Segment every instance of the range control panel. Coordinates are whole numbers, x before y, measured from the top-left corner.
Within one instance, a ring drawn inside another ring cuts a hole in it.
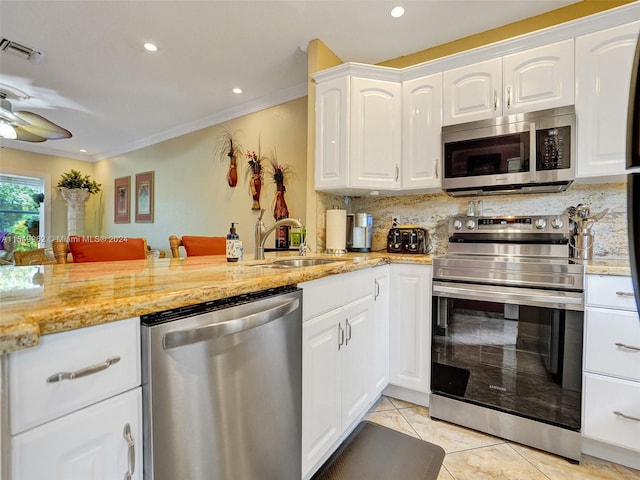
[[[449,234],[453,236],[457,234],[494,234],[498,236],[513,234],[532,234],[536,235],[541,234],[560,234],[569,235],[570,221],[568,215],[563,214],[561,215],[509,216],[491,217],[456,216],[449,219]]]

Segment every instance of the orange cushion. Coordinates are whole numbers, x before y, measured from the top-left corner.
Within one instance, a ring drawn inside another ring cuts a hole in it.
[[[189,236],[182,236],[182,242],[188,256],[222,255],[226,255],[226,237]]]
[[[134,238],[122,237],[113,239],[111,238],[70,236],[68,242],[74,263],[88,262],[112,261],[146,259],[146,247],[144,238]]]

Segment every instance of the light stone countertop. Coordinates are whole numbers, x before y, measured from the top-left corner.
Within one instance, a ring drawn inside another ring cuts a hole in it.
[[[138,316],[146,314],[276,287],[295,284],[327,276],[390,263],[404,263],[431,264],[431,255],[396,255],[384,253],[350,253],[345,255],[315,255],[294,258],[332,258],[339,261],[323,265],[288,269],[258,268],[257,264],[271,263],[276,257],[267,253],[267,260],[231,263],[221,256],[192,257],[177,259],[158,259],[34,266],[0,266],[0,354],[36,345],[41,335],[49,334]]]
[[[277,257],[267,253],[267,260],[230,263],[223,257],[217,256],[127,261],[15,267],[11,266],[0,267],[0,354],[36,345],[41,335],[49,334],[123,319],[261,290],[309,281],[327,276],[390,263],[433,264],[431,255],[400,255],[380,252],[339,255],[313,255],[305,258],[332,258],[340,261],[323,265],[285,269],[261,268],[255,265],[270,263]],[[612,275],[630,275],[628,259],[613,259],[598,258],[585,262],[587,274]]]
[[[621,276],[630,276],[631,272],[629,260],[628,258],[598,258],[596,257],[591,260],[585,261],[586,269],[586,274]]]

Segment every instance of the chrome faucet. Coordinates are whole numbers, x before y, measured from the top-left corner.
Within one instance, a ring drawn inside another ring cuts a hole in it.
[[[261,209],[260,215],[255,225],[254,235],[255,253],[254,259],[264,259],[264,246],[266,239],[272,231],[281,226],[303,227],[302,223],[299,220],[287,218],[276,221],[274,225],[266,229],[262,220],[265,210]]]

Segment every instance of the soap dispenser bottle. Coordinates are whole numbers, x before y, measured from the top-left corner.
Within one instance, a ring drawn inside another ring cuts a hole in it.
[[[226,258],[228,262],[237,262],[240,257],[240,240],[235,228],[236,222],[232,222],[230,230],[226,237]]]

